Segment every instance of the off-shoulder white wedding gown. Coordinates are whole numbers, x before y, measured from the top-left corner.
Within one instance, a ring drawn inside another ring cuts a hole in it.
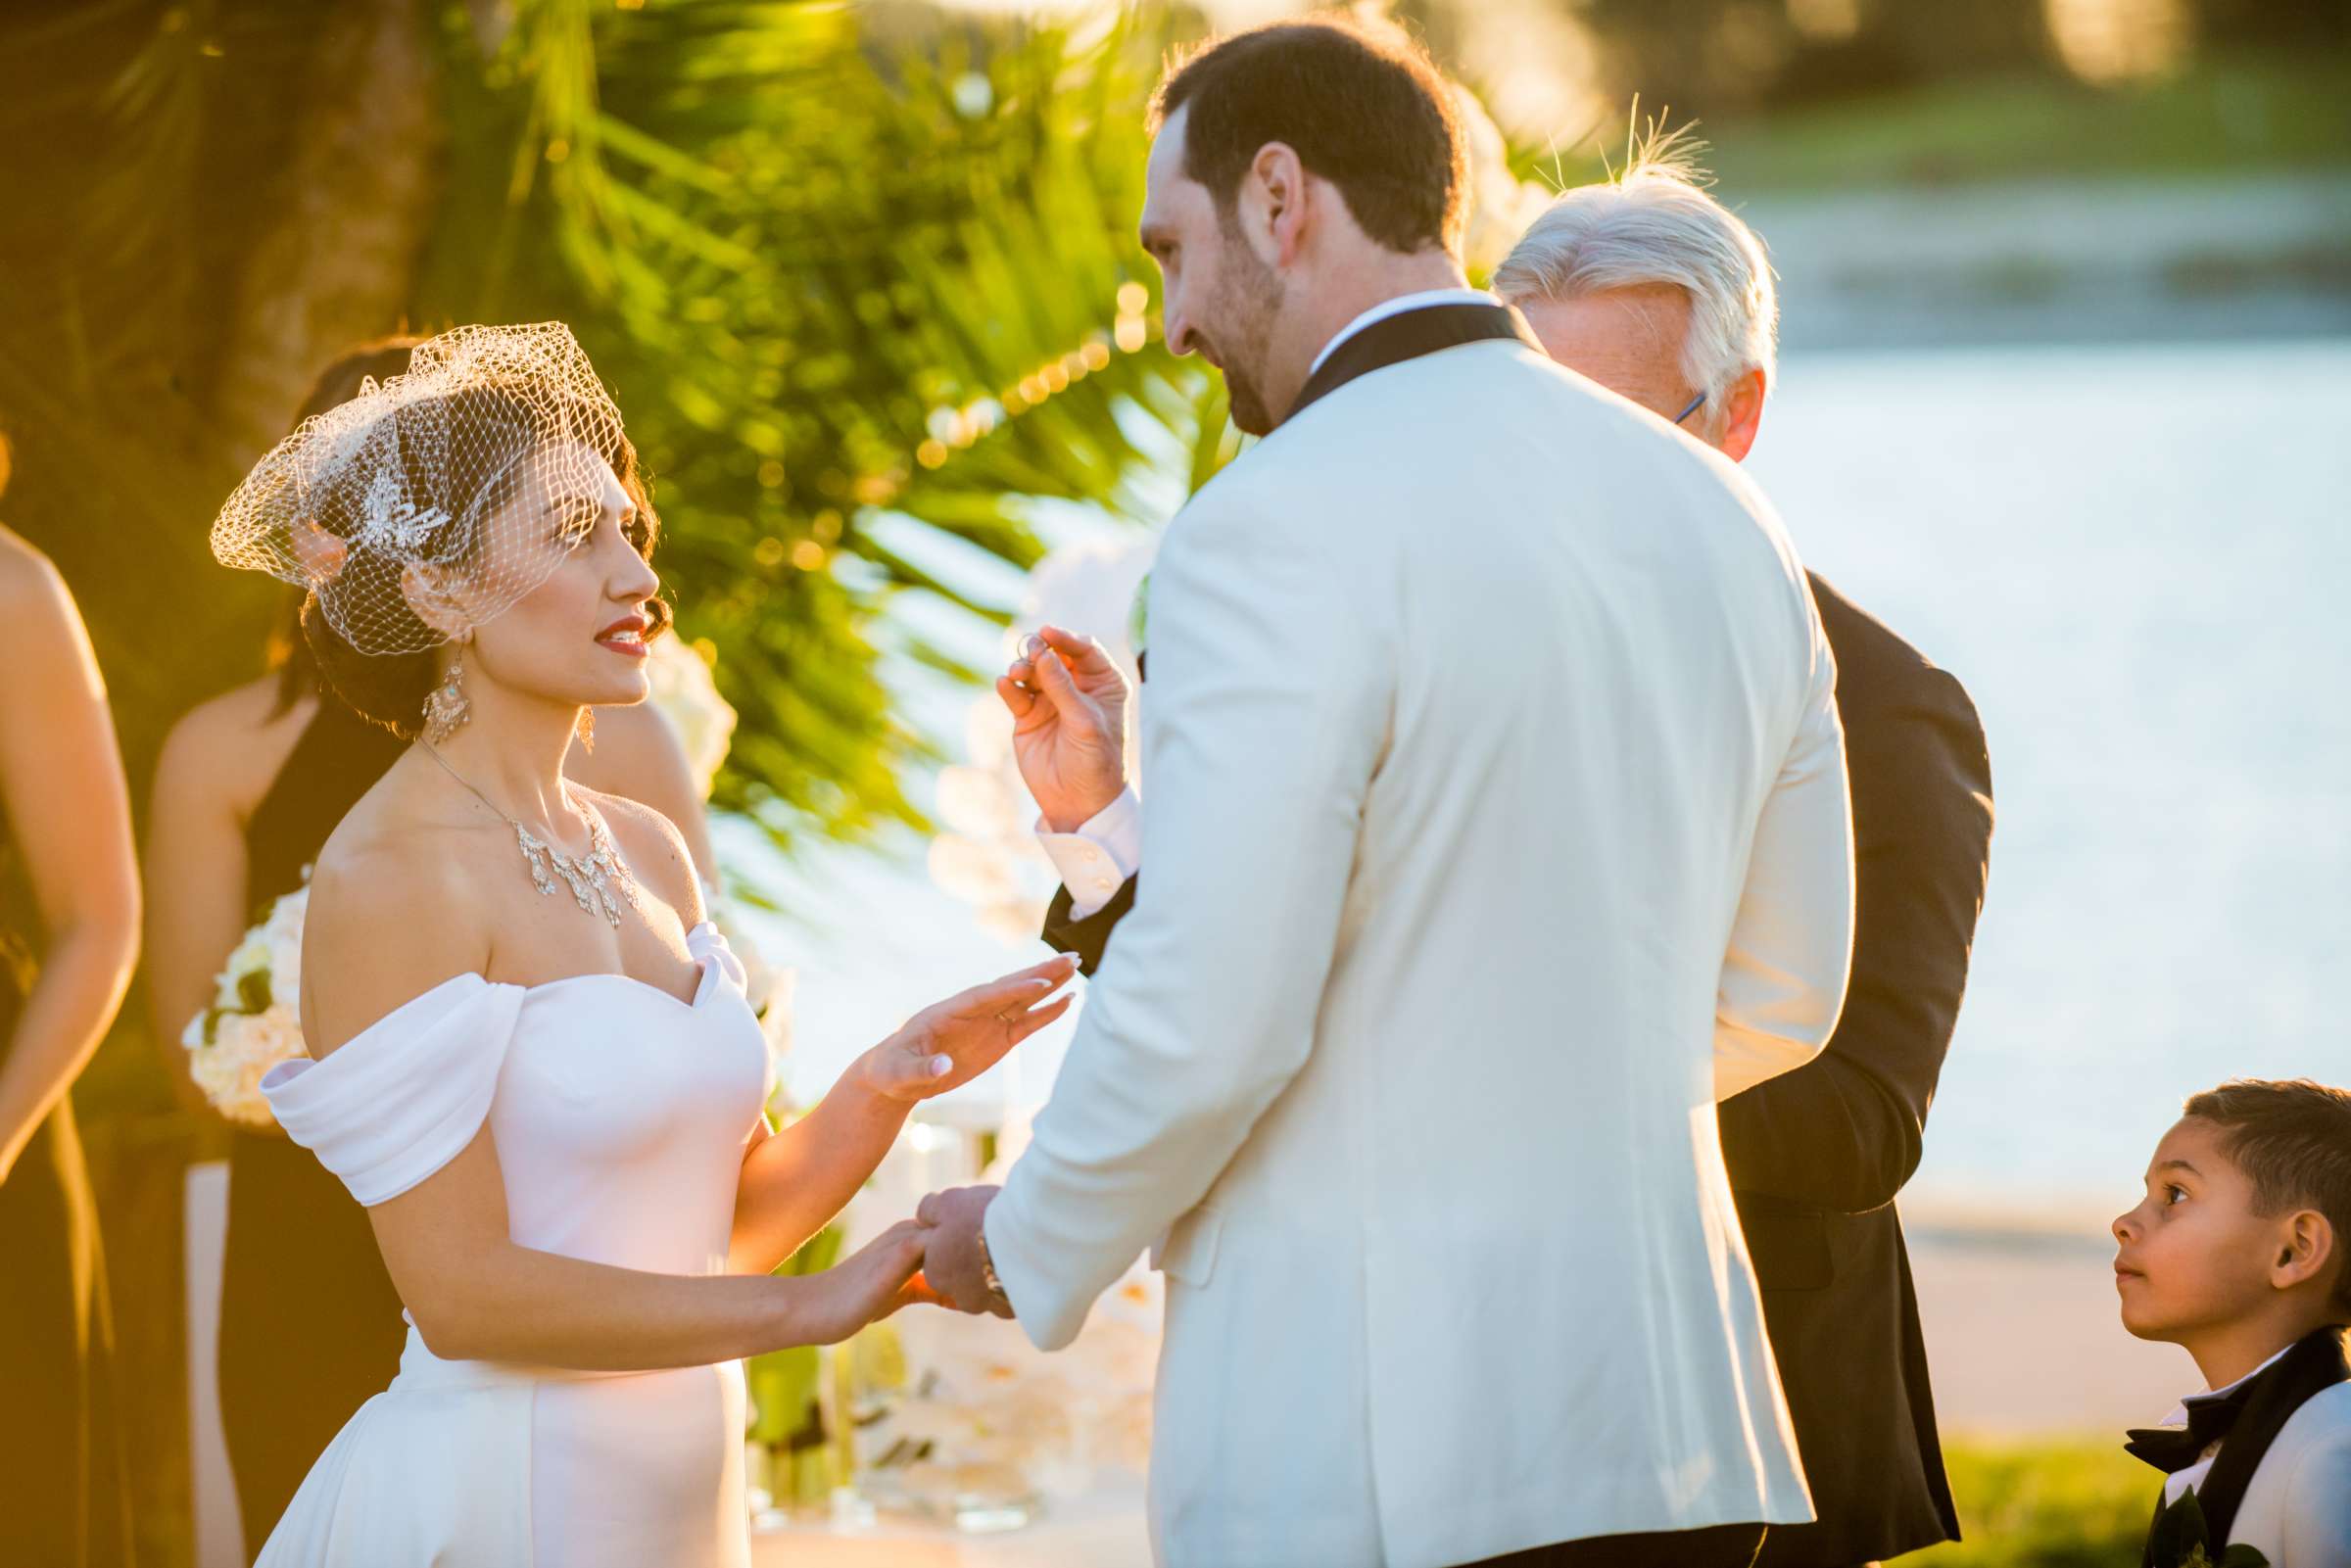
[[[460,1152],[487,1120],[497,1143],[513,1241],[527,1248],[642,1270],[700,1276],[724,1271],[743,1152],[764,1101],[768,1059],[738,962],[712,926],[700,925],[687,938],[701,971],[693,1003],[620,974],[589,974],[526,988],[461,974],[405,1004],[321,1060],[281,1063],[262,1085],[282,1127],[337,1174],[362,1205],[380,1204],[417,1185]],[[257,1568],[644,1568],[654,1565],[748,1563],[742,1471],[745,1401],[740,1363],[618,1375],[437,1358],[411,1326],[396,1380],[360,1409],[316,1462],[263,1551]]]

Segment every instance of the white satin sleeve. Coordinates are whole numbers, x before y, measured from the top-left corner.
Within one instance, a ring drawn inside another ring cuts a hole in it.
[[[739,996],[746,995],[748,971],[743,958],[734,951],[723,931],[714,922],[706,920],[697,924],[686,932],[685,939],[689,954],[704,970],[700,985],[722,984],[730,988]]]
[[[312,1151],[363,1206],[380,1205],[415,1187],[449,1163],[469,1144],[486,1118],[527,989],[463,974],[399,1007],[320,1061],[301,1058],[277,1064],[259,1085],[281,1128],[297,1143]]]

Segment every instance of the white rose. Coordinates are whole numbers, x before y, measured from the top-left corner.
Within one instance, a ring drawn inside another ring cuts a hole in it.
[[[262,928],[265,940],[273,1000],[295,1009],[299,996],[303,932],[307,916],[308,886],[278,898]]]
[[[213,1044],[191,1051],[191,1077],[213,1105],[227,1118],[249,1125],[267,1126],[274,1120],[259,1085],[263,1076],[280,1062],[307,1054],[298,1020],[290,1008],[277,1003],[258,1015],[231,1014],[220,1018]]]

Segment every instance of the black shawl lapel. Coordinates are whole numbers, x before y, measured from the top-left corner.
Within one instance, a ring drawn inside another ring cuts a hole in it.
[[[1415,308],[1381,319],[1346,338],[1312,374],[1283,422],[1347,382],[1379,369],[1463,344],[1493,339],[1515,339],[1539,354],[1544,352],[1518,310],[1504,305],[1451,303]]]
[[[2197,1489],[2216,1549],[2227,1543],[2236,1509],[2271,1444],[2299,1407],[2325,1389],[2351,1379],[2343,1329],[2330,1327],[2310,1334],[2259,1377],[2242,1413],[2224,1441],[2203,1486]]]
[[[1283,423],[1312,404],[1352,380],[1385,367],[1460,345],[1486,340],[1514,339],[1540,355],[1544,351],[1523,317],[1513,307],[1462,302],[1415,308],[1378,320],[1343,341],[1313,373]],[[1147,680],[1147,656],[1137,650],[1138,677]]]
[[[2215,1552],[2228,1543],[2236,1511],[2269,1448],[2293,1414],[2310,1399],[2335,1384],[2351,1381],[2351,1357],[2346,1354],[2345,1329],[2327,1326],[2307,1336],[2256,1378],[2241,1413],[2223,1441],[2203,1484],[2195,1489]],[[2151,1560],[2152,1539],[2142,1560]]]

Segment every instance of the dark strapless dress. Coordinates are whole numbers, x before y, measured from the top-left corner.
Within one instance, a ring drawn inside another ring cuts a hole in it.
[[[220,1403],[248,1553],[257,1555],[317,1456],[362,1402],[391,1384],[405,1340],[402,1305],[383,1263],[364,1211],[309,1151],[278,1135],[239,1132],[232,1141],[217,1364]],[[407,746],[405,741],[363,720],[327,695],[248,823],[249,882],[257,919],[275,898],[300,886],[332,830]]]
[[[0,1561],[75,1568],[113,1568],[133,1558],[124,1429],[118,1417],[118,1365],[96,1209],[70,1095],[45,1119],[0,1189]],[[27,967],[0,931],[0,1055],[8,1049],[22,1007]]]

